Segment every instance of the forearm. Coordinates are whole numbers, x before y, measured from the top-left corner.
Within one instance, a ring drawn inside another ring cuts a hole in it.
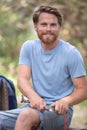
[[[87,89],[76,89],[73,93],[68,96],[62,99],[65,100],[68,104],[70,106],[75,105],[87,99]]]
[[[25,65],[19,65],[18,70],[18,82],[17,80],[19,90],[21,91],[23,95],[27,97],[29,99],[30,105],[32,108],[35,108],[41,111],[45,110],[44,109],[44,107],[46,104],[45,100],[39,96],[37,92],[34,91],[36,90],[34,90],[30,81],[31,75],[31,68],[29,66]]]
[[[34,90],[32,86],[31,82],[23,78],[19,78],[21,79],[18,79],[18,87],[22,94],[28,98],[30,101],[31,97],[38,96],[39,96]]]
[[[23,78],[24,79],[20,78],[20,80],[18,80],[18,85],[20,90],[23,94],[24,95],[29,99],[30,105],[32,108],[35,108],[41,111],[45,110],[44,109],[44,107],[46,104],[45,100],[38,95],[34,90],[31,84],[27,79]]]

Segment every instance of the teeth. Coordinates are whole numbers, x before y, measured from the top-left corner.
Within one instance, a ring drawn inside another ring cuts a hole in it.
[[[46,34],[47,37],[52,36],[50,34]]]

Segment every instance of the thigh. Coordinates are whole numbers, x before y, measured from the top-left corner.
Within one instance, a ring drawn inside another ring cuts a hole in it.
[[[20,112],[24,109],[30,106],[28,105],[30,104],[27,104],[23,105],[23,106],[16,109],[5,111],[0,111],[0,130],[14,130],[15,123]]]
[[[39,113],[38,111],[38,113],[40,117],[41,122],[40,125],[37,130],[56,130],[61,129],[59,130],[63,129],[62,130],[64,129],[64,122],[65,118],[64,120],[64,115],[59,115],[54,112],[44,111],[43,113]],[[67,115],[66,123],[67,127],[68,128],[71,122],[72,117],[73,113],[72,109],[70,107]]]

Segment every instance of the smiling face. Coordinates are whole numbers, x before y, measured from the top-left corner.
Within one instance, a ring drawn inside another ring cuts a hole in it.
[[[41,13],[39,17],[38,21],[34,26],[38,36],[41,40],[43,44],[47,45],[50,46],[48,45],[52,46],[54,44],[55,46],[58,41],[58,35],[60,31],[60,25],[59,25],[57,17],[55,15],[48,13]]]

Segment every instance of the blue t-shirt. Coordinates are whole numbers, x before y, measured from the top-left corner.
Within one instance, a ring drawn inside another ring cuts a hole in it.
[[[32,40],[26,41],[23,45],[21,49],[19,60],[19,64],[23,64],[28,66],[31,67],[32,73],[32,82],[34,90],[43,98],[45,99],[46,103],[50,105],[51,103],[64,97],[71,94],[74,90],[75,87],[74,86],[72,82],[72,79],[86,75],[85,68],[84,64],[83,59],[79,51],[73,46],[67,42],[63,41],[64,40],[59,40],[59,42],[57,46],[51,50],[47,51],[44,50],[41,45],[41,41],[38,39],[34,40]]]

